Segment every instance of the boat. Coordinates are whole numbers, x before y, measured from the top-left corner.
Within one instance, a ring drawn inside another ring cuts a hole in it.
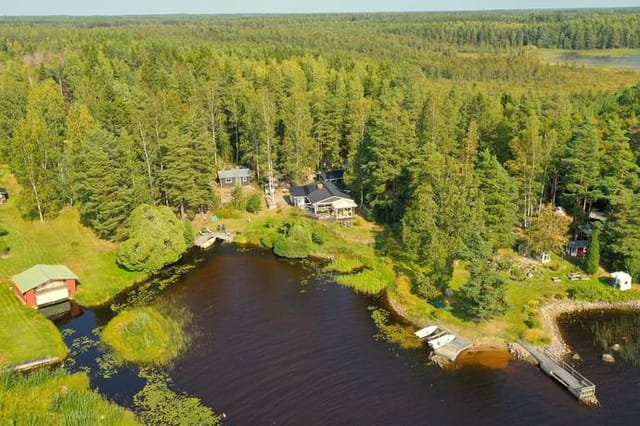
[[[437,326],[433,325],[432,326],[428,326],[419,330],[414,333],[416,337],[420,339],[424,339],[429,336],[433,334],[438,328]]]
[[[429,341],[428,344],[431,348],[433,350],[435,350],[451,342],[455,339],[455,336],[451,334],[445,334]]]

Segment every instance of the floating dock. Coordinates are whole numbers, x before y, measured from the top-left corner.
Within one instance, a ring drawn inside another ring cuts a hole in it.
[[[542,350],[522,341],[517,342],[532,355],[537,360],[541,370],[561,384],[573,395],[581,402],[590,405],[597,405],[598,401],[595,394],[596,388],[595,384],[590,381],[571,366],[565,362],[546,348]]]
[[[428,343],[447,335],[453,335],[454,339],[448,343],[447,343],[432,350],[434,354],[447,359],[452,362],[456,360],[459,355],[473,345],[468,341],[458,336],[446,329],[440,326],[428,326],[414,333],[418,337],[422,340],[424,340]]]
[[[208,248],[214,244],[218,240],[225,242],[233,242],[233,235],[228,232],[220,232],[206,231],[198,234],[195,239],[194,245],[204,249]]]

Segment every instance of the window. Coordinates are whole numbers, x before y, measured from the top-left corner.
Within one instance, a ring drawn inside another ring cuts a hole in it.
[[[243,177],[242,180],[243,182],[247,182],[248,181],[248,177]]]
[[[226,178],[225,181],[225,183],[232,183],[232,179],[230,178]]]

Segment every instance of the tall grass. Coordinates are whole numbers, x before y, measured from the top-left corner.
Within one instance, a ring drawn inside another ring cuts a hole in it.
[[[62,369],[52,370],[43,369],[26,374],[4,372],[0,374],[0,418],[4,424],[31,425],[90,425],[94,424],[107,425],[133,425],[138,424],[133,413],[110,403],[89,389],[89,379],[86,374],[80,373],[69,375]]]
[[[176,358],[187,345],[187,338],[183,330],[184,321],[177,318],[185,318],[185,315],[164,315],[154,307],[142,307],[124,311],[111,320],[102,333],[102,340],[115,351],[116,355],[126,362],[149,365],[164,365]]]

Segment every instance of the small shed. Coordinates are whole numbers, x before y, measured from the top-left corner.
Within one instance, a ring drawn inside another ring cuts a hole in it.
[[[247,186],[251,184],[252,174],[252,170],[245,168],[236,168],[238,169],[226,170],[222,170],[218,171],[218,180],[221,187],[226,188],[230,188],[238,186]]]
[[[616,289],[623,291],[631,289],[632,279],[630,275],[625,272],[619,271],[611,273],[612,282],[612,286]]]
[[[36,265],[19,274],[12,276],[14,284],[14,292],[26,305],[34,307],[40,307],[71,299],[74,297],[76,291],[78,278],[70,269],[63,265]]]
[[[573,240],[568,243],[566,248],[566,252],[569,256],[574,257],[583,257],[586,255],[588,247],[588,241],[584,240]]]
[[[4,188],[0,188],[0,204],[4,204],[9,198],[9,196],[8,191]]]

